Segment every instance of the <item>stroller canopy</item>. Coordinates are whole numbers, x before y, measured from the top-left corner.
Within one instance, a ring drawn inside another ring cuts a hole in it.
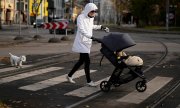
[[[112,33],[106,36],[104,36],[103,40],[102,38],[102,43],[110,50],[114,52],[115,51],[121,51],[126,48],[133,46],[136,44],[129,35],[124,33],[125,34],[121,33]]]

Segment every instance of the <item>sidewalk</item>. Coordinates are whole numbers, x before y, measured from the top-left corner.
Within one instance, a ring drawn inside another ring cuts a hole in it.
[[[0,30],[0,48],[8,47],[17,45],[22,44],[35,42],[39,42],[43,41],[43,43],[48,41],[50,38],[54,37],[54,34],[49,34],[48,29],[47,32],[43,33],[43,34],[41,33],[43,29],[37,28],[39,29],[38,31],[39,33],[37,34],[41,37],[35,37],[36,33],[36,29],[31,26],[33,25],[29,25],[27,28],[27,25],[21,25],[21,35],[19,34],[20,30],[19,32],[19,26],[18,24],[15,24],[11,25],[3,25],[3,29]],[[62,39],[60,38],[64,36],[65,35],[56,35],[57,38]],[[17,38],[19,39],[14,39]],[[72,37],[71,35],[70,37]]]
[[[52,54],[69,53],[73,53],[72,50],[73,39],[72,39],[69,41],[62,41],[59,43],[48,43],[48,38],[44,38],[39,40],[34,41],[30,41],[23,44],[16,44],[9,46],[4,47],[0,47],[0,56],[8,56],[8,53],[11,52],[12,54],[19,55],[43,55]],[[147,42],[149,43],[143,42],[139,43],[136,43],[138,44],[134,46],[125,50],[125,51],[132,52],[159,52],[164,51],[161,44],[157,43],[155,43]],[[93,43],[91,50],[91,52],[100,52],[101,44],[97,43]],[[175,47],[173,48],[177,49],[180,47]]]
[[[115,25],[110,25],[111,28],[118,29],[121,31],[125,32],[129,32],[144,33],[149,33],[164,34],[180,34],[180,31],[166,31],[166,28],[165,27],[161,29],[164,29],[162,30],[157,30],[159,29],[155,30],[145,29],[141,28],[137,28],[133,25],[130,25],[126,24],[128,25],[116,26],[117,25],[113,26]],[[169,27],[169,29],[172,28],[174,27]]]
[[[50,43],[48,42],[49,38],[42,38],[38,40],[34,40],[33,38],[31,39],[15,40],[4,38],[0,37],[0,40],[2,41],[2,39],[4,40],[3,42],[0,42],[0,56],[8,56],[8,53],[11,52],[12,54],[19,55],[31,55],[36,54],[40,55],[45,54],[56,54],[68,52],[71,52],[72,43],[72,39],[71,39],[68,41],[62,41],[59,43]]]
[[[180,34],[180,31],[165,31],[155,30],[151,30],[139,28],[135,28],[131,27],[133,28],[123,27],[118,27],[120,30],[130,32],[137,32],[142,33],[140,32],[145,33],[150,33],[163,34]]]

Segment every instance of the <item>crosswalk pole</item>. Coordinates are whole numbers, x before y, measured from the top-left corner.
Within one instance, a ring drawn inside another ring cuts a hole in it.
[[[67,28],[66,31],[66,35],[64,36],[67,36]]]
[[[56,29],[54,29],[54,38],[56,38]]]

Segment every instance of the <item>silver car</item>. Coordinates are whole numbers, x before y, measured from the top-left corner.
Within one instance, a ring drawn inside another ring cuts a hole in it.
[[[37,27],[41,28],[43,25],[44,24],[44,20],[42,19],[36,19],[34,23],[33,22],[33,27],[36,28]],[[36,20],[37,20],[38,21],[36,21]],[[37,22],[37,25],[36,23]]]

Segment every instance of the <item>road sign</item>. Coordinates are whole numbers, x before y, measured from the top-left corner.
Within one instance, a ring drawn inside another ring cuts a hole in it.
[[[43,26],[44,29],[66,29],[68,25],[68,22],[52,22],[50,23],[45,23]]]
[[[169,13],[169,19],[172,19],[170,20],[174,19],[175,16],[174,13]]]

